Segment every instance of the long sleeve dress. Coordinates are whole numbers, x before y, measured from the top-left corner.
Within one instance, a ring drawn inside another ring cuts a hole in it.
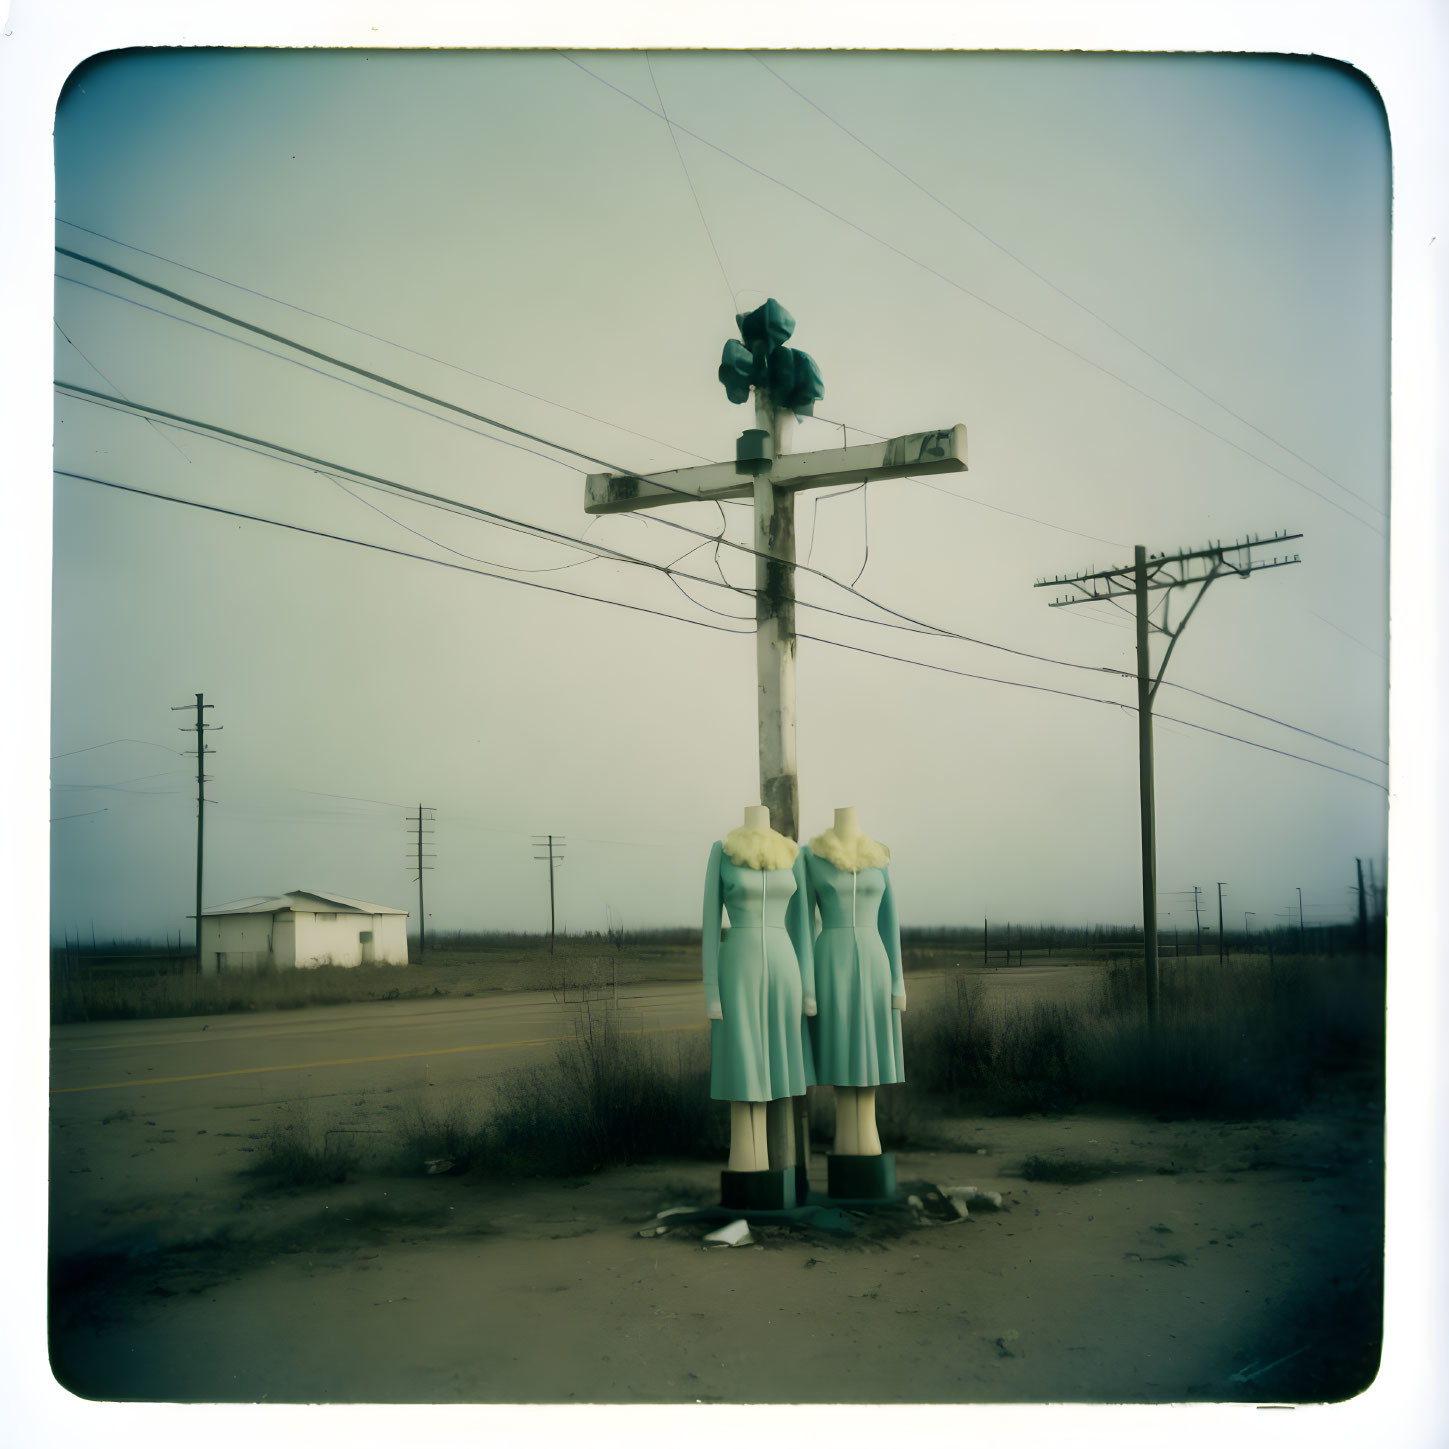
[[[813,944],[813,973],[819,1012],[809,1023],[817,1081],[822,1084],[865,1087],[904,1081],[901,1018],[893,1004],[904,1003],[905,994],[896,903],[887,866],[844,871],[806,847],[799,854],[805,859],[809,917],[813,925],[815,907],[819,907],[822,929]]]
[[[801,1095],[815,1081],[804,1026],[805,1000],[814,1000],[810,923],[807,917],[803,852],[798,853],[791,869],[758,870],[736,865],[717,841],[711,851],[705,882],[703,917],[703,978],[707,1007],[720,1018],[711,1020],[711,1097],[722,1101],[763,1102]],[[728,912],[729,932],[721,944],[721,906]]]

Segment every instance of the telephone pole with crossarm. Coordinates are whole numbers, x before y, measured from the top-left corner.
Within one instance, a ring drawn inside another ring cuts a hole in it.
[[[1144,546],[1135,546],[1133,563],[1112,569],[1038,580],[1034,587],[1065,587],[1076,591],[1052,600],[1051,608],[1130,597],[1135,601],[1140,815],[1145,966],[1149,1025],[1156,1028],[1159,1012],[1159,977],[1157,944],[1155,814],[1152,707],[1173,649],[1208,588],[1217,578],[1231,576],[1246,579],[1253,573],[1300,562],[1298,554],[1263,556],[1262,550],[1303,537],[1298,533],[1278,533],[1265,540],[1255,536],[1224,545],[1220,541],[1198,550],[1148,556]],[[1172,590],[1197,585],[1197,592],[1175,629],[1167,621]],[[1169,640],[1154,678],[1150,660],[1150,635],[1154,630]],[[1162,622],[1151,619],[1150,595],[1162,593]]]
[[[796,752],[795,495],[802,490],[965,470],[966,429],[961,425],[871,443],[808,453],[786,453],[793,417],[808,415],[824,393],[818,370],[808,354],[783,346],[794,330],[794,318],[771,298],[758,309],[736,317],[742,340],[728,340],[718,374],[731,402],[742,403],[753,394],[756,426],[738,437],[735,460],[646,475],[595,473],[586,479],[584,507],[589,514],[635,511],[685,503],[748,498],[753,500],[760,802],[769,808],[772,827],[792,840],[799,840],[799,803]]]

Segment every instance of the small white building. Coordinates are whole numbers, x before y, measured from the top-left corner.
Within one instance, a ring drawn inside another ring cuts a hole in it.
[[[234,970],[377,964],[408,965],[406,922],[409,912],[326,893],[292,890],[276,898],[251,898],[203,911],[201,918],[201,970],[204,975]]]

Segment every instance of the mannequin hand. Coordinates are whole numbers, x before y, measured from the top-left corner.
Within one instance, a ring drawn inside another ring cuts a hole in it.
[[[722,1020],[723,1016],[722,1007],[718,1003],[707,1007],[707,1019],[712,1020]]]
[[[891,1004],[894,1010],[904,1013],[906,1009],[906,996],[902,994],[893,996]]]
[[[815,1017],[817,1014],[817,1004],[815,998],[807,995],[804,999],[804,1015],[807,1017]]]

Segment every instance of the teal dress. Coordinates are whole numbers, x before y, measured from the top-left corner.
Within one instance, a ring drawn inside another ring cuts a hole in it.
[[[901,1015],[892,1005],[892,997],[905,997],[897,912],[888,869],[880,866],[847,873],[806,848],[799,853],[806,861],[809,918],[812,923],[818,905],[822,928],[813,945],[813,970],[819,1013],[809,1022],[817,1082],[839,1086],[865,1087],[904,1081]]]
[[[720,1019],[711,1020],[711,1097],[720,1101],[763,1102],[802,1095],[815,1080],[804,1024],[805,1000],[814,998],[810,928],[807,915],[803,851],[797,854],[793,869],[757,870],[735,865],[716,841],[710,854],[705,884],[703,918],[703,977],[707,1008],[720,1010]],[[721,906],[728,912],[729,931],[721,943]]]

